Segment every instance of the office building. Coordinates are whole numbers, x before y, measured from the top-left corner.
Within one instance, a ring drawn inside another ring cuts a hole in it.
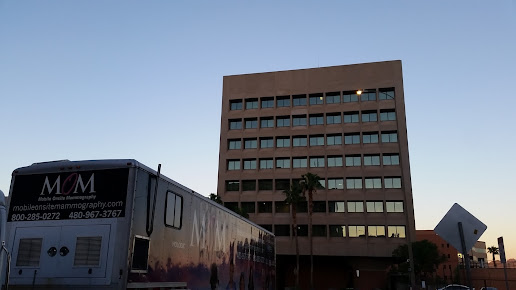
[[[356,287],[364,288],[385,287],[392,251],[398,246],[415,239],[415,231],[401,61],[382,62],[241,75],[224,76],[223,86],[218,186],[217,191],[227,207],[240,207],[249,213],[250,220],[274,232],[277,238],[278,288],[294,285],[295,244],[291,229],[292,219],[283,191],[293,182],[298,182],[303,174],[310,172],[320,176],[322,188],[314,194],[313,232],[314,280],[318,289]],[[309,253],[307,204],[299,205],[297,214],[300,251],[302,256],[301,283],[306,288],[309,282]]]

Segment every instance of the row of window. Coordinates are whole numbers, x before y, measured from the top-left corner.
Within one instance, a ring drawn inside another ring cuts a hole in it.
[[[235,99],[230,100],[230,110],[242,110],[244,107],[244,100],[245,102],[245,109],[249,110],[261,108],[264,109],[268,108],[281,107],[299,106],[327,104],[334,104],[356,102],[377,101],[377,95],[379,100],[392,100],[395,96],[394,88],[381,88],[377,90],[373,89],[359,90],[353,91],[318,93],[308,94],[304,94],[270,97]]]
[[[354,238],[366,237],[385,238],[406,238],[406,230],[405,226],[395,225],[367,225],[369,226],[361,225],[336,225],[333,224],[329,225],[312,225],[312,237],[327,237],[336,238],[340,237],[345,238],[345,237]],[[269,230],[274,232],[275,236],[293,236],[292,226],[288,224],[284,225],[278,224],[280,225],[274,225],[274,229],[272,229],[272,225],[259,225]],[[297,236],[304,237],[308,236],[308,225],[297,225]]]
[[[307,168],[309,164],[309,168],[340,167],[344,165],[348,167],[357,167],[362,166],[362,158],[364,166],[381,166],[381,161],[380,154],[366,154],[362,156],[358,154],[356,155],[345,155],[344,159],[341,155],[328,156],[292,157],[261,158],[259,159],[245,159],[241,160],[237,159],[229,159],[227,162],[227,170],[252,170],[258,169],[262,170],[272,169]],[[385,154],[382,155],[383,165],[386,166],[399,165],[399,154]]]
[[[344,133],[344,139],[341,133],[333,134],[326,134],[326,139],[324,134],[310,135],[283,136],[273,137],[247,138],[243,138],[243,149],[258,149],[258,140],[261,149],[270,148],[274,148],[274,138],[276,142],[276,148],[304,147],[309,146],[334,146],[343,144],[343,138],[345,145],[360,144],[362,139],[362,144],[377,144],[381,140],[382,143],[394,143],[398,142],[398,135],[396,131],[382,131],[380,132]],[[228,139],[228,150],[238,150],[242,149],[242,139]]]
[[[364,211],[368,213],[404,213],[404,205],[403,201],[333,201],[313,201],[313,213],[363,213]],[[258,213],[272,213],[274,208],[274,213],[290,213],[290,205],[283,201],[275,201],[273,207],[273,201],[269,202],[258,202]],[[255,214],[256,210],[255,202],[241,202],[240,206],[246,213]],[[307,213],[308,203],[306,202],[299,202],[296,208],[297,213]],[[228,208],[233,210],[238,207],[238,202],[225,202],[224,205]]]
[[[357,110],[352,112],[344,112],[343,114],[339,112],[322,114],[309,114],[307,118],[307,114],[287,116],[269,116],[257,118],[244,118],[244,124],[241,119],[229,119],[229,130],[237,130],[242,129],[243,124],[245,129],[257,129],[259,123],[261,128],[263,128],[307,126],[324,125],[326,120],[326,125],[346,123],[359,123],[360,119],[364,123],[378,121],[378,115],[376,111],[362,111],[360,114]],[[389,109],[387,110],[380,110],[380,121],[392,121],[396,120],[396,114],[394,110]]]
[[[366,178],[358,177],[349,177],[345,178],[332,178],[322,179],[319,181],[322,187],[327,190],[342,189],[364,189],[397,189],[402,188],[401,177],[364,177]],[[240,180],[227,180],[225,183],[226,191],[239,191],[274,190],[279,191],[288,189],[290,186],[290,179],[261,179],[257,180],[241,180],[242,185],[240,189]]]

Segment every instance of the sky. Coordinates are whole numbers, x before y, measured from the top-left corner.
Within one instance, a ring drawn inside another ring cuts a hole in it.
[[[223,76],[393,60],[402,60],[414,207],[417,229],[433,229],[454,203],[458,203],[488,226],[481,239],[489,246],[497,245],[497,237],[504,236],[507,258],[516,258],[515,204],[516,149],[516,93],[516,4],[515,0],[481,1],[159,1],[0,1],[0,190],[8,195],[12,170],[38,162],[63,159],[78,160],[133,158],[154,169],[161,163],[163,174],[205,195],[216,192]]]

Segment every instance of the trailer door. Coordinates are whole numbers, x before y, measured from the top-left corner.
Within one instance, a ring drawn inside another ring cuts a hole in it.
[[[39,278],[97,278],[106,277],[110,231],[110,225],[85,225],[83,226],[39,227],[17,228],[14,242],[12,270],[11,277],[22,278],[34,277]]]

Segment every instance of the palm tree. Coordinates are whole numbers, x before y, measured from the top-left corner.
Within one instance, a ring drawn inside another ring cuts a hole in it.
[[[488,252],[492,254],[493,258],[494,267],[496,268],[495,254],[496,255],[500,254],[499,253],[499,251],[498,247],[494,246],[492,246],[487,248]]]
[[[299,183],[292,183],[289,189],[284,190],[283,192],[286,196],[285,203],[292,205],[293,234],[295,239],[296,249],[296,278],[295,285],[296,289],[299,289],[299,248],[297,232],[297,207],[298,203],[306,200],[306,198],[300,194],[303,193]]]
[[[321,178],[316,174],[308,173],[302,175],[302,179],[300,182],[303,194],[304,196],[307,192],[308,194],[309,220],[308,231],[310,253],[310,265],[311,263],[310,272],[310,289],[314,289],[313,276],[313,252],[312,229],[312,225],[313,203],[313,195],[317,189],[322,188],[322,186],[319,181]]]
[[[222,200],[219,195],[214,193],[210,193],[209,198],[210,200],[214,201],[219,204],[223,204]]]

